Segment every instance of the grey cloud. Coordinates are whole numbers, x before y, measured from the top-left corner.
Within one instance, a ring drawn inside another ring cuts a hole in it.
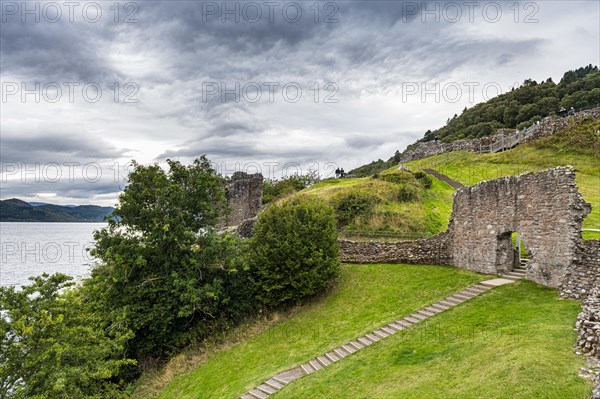
[[[68,162],[78,162],[83,163],[117,159],[126,156],[127,150],[118,150],[98,137],[87,137],[83,135],[67,134],[56,134],[45,136],[16,136],[3,133],[2,144],[0,151],[2,162],[6,163],[11,162],[30,164],[55,162],[59,163]]]

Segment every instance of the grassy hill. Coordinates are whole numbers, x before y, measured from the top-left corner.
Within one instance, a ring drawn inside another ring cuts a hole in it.
[[[300,192],[296,195],[309,196],[322,199],[333,205],[338,214],[338,218],[346,222],[341,227],[342,235],[358,239],[370,237],[374,234],[381,234],[389,239],[400,238],[414,238],[436,234],[445,230],[449,221],[448,216],[451,211],[453,188],[447,184],[436,179],[431,179],[427,182],[408,172],[394,169],[373,177],[359,178],[333,179],[326,180]]]
[[[479,182],[505,176],[515,175],[527,172],[533,172],[558,166],[571,165],[575,167],[577,172],[576,179],[577,185],[585,200],[592,204],[592,212],[584,221],[583,227],[600,229],[600,133],[600,120],[588,119],[548,137],[521,145],[509,151],[492,154],[480,154],[468,152],[455,152],[447,154],[442,154],[428,158],[409,162],[404,165],[410,169],[416,171],[427,168],[434,169],[443,174],[466,185],[473,185]],[[600,238],[600,232],[585,231],[584,238]],[[390,171],[396,170],[394,166]]]
[[[114,208],[110,207],[103,207],[91,205],[77,206],[64,206],[48,204],[33,206],[26,202],[16,199],[0,200],[0,222],[100,222],[104,221],[104,217],[109,215],[113,212]]]
[[[585,365],[583,358],[575,356],[571,347],[576,335],[572,330],[579,307],[578,302],[559,300],[556,291],[521,282],[511,286],[495,289],[446,313],[435,316],[424,326],[406,330],[328,368],[291,384],[274,396],[280,398],[346,398],[350,397],[465,398],[493,397],[546,398],[586,397],[592,388],[577,376],[579,368]],[[211,348],[206,355],[189,352],[174,359],[160,372],[146,376],[132,398],[234,398],[276,373],[303,362],[342,343],[487,277],[476,273],[440,266],[392,265],[343,265],[341,277],[335,289],[311,303],[244,329],[244,338]]]

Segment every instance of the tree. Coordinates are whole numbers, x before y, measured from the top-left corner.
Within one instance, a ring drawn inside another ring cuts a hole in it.
[[[250,247],[252,251],[250,256],[253,269],[256,273],[257,297],[267,307],[276,307],[282,304],[298,303],[308,296],[317,294],[325,288],[330,279],[337,274],[339,263],[338,259],[339,247],[334,212],[331,207],[319,201],[294,198],[279,204],[274,204],[259,216]]]
[[[123,318],[136,335],[128,345],[129,354],[136,358],[161,356],[183,343],[181,337],[195,325],[207,333],[211,325],[221,320],[228,306],[227,281],[229,276],[238,272],[237,260],[229,258],[230,246],[238,245],[233,241],[225,241],[213,231],[225,212],[226,204],[223,179],[212,168],[208,160],[202,157],[189,166],[168,160],[169,171],[165,171],[157,165],[144,166],[134,163],[134,170],[129,176],[129,184],[119,198],[119,203],[106,227],[95,234],[96,245],[92,253],[103,262],[94,269],[86,287],[94,298],[98,309],[106,313],[108,319]]]
[[[61,398],[70,399],[114,397],[120,386],[118,376],[123,368],[135,362],[123,357],[125,343],[133,334],[121,323],[106,324],[100,315],[92,310],[81,290],[71,288],[70,277],[60,274],[49,276],[45,274],[31,279],[33,283],[18,290],[13,287],[0,287],[0,361],[0,398],[31,399]]]

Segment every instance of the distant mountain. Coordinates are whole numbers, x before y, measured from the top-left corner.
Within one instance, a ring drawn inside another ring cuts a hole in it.
[[[49,204],[45,204],[33,205],[19,199],[14,198],[0,201],[0,222],[103,222],[105,217],[111,214],[115,208],[90,205],[76,206],[65,206]]]
[[[52,204],[41,202],[27,202],[32,206],[37,206],[48,205],[52,205]],[[61,206],[68,207],[75,207],[78,205],[63,205]]]

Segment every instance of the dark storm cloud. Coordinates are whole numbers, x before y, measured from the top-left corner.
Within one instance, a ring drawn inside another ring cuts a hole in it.
[[[4,12],[7,3],[19,4],[17,15],[4,15],[0,28],[0,66],[4,74],[20,77],[25,80],[62,81],[75,81],[96,82],[115,78],[118,72],[112,69],[103,52],[104,45],[115,39],[118,32],[117,27],[108,25],[101,20],[96,23],[85,22],[80,16],[71,23],[68,18],[67,10],[63,10],[63,16],[56,23],[50,23],[43,18],[44,15],[40,9],[38,22],[33,15],[27,15],[24,23],[22,11],[27,7],[40,6],[41,2],[1,2]]]
[[[98,137],[88,137],[67,133],[61,133],[44,136],[12,136],[3,132],[0,152],[2,163],[21,163],[30,164],[55,162],[59,163],[68,162],[78,162],[82,163],[116,159],[123,157],[127,151],[118,150]]]

